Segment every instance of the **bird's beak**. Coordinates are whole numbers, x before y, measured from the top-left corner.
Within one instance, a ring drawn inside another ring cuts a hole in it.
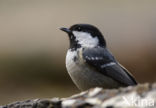
[[[61,28],[59,29],[69,34],[71,33],[71,30],[67,28],[62,28],[64,27]]]

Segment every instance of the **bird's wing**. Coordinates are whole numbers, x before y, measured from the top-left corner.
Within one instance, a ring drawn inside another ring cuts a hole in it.
[[[125,69],[121,67],[109,51],[105,48],[97,47],[99,48],[95,48],[83,49],[83,58],[85,59],[86,63],[92,67],[93,67],[99,72],[102,74],[111,78],[126,86],[131,85],[136,85],[136,81],[135,80]]]

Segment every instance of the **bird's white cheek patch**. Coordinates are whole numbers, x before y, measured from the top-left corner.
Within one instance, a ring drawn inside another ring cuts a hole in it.
[[[99,41],[97,37],[92,37],[90,33],[83,32],[73,31],[74,37],[75,35],[77,42],[78,40],[78,43],[85,47],[94,47],[98,45]]]

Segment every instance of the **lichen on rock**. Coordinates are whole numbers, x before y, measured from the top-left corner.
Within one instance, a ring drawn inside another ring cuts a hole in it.
[[[12,103],[7,105],[1,106],[0,107],[1,108],[94,108],[138,108],[156,108],[156,83],[152,84],[147,84],[140,84],[136,86],[131,86],[124,88],[114,89],[110,89],[94,88],[91,89],[72,96],[70,97],[64,98],[58,99],[60,98],[44,99],[37,99],[24,101]]]

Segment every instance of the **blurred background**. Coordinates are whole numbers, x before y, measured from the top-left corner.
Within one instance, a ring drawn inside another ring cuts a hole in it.
[[[76,23],[87,23],[92,24],[98,27],[104,35],[108,46],[111,51],[118,60],[122,64],[133,74],[139,83],[152,82],[156,81],[156,74],[155,70],[156,64],[156,0],[93,0],[95,1],[85,0],[81,1],[67,0],[62,1],[56,0],[0,0],[0,105],[4,104],[27,99],[43,98],[64,97],[80,92],[79,91],[72,82],[66,71],[65,64],[65,57],[69,44],[67,35],[58,29],[61,27],[69,27]]]

